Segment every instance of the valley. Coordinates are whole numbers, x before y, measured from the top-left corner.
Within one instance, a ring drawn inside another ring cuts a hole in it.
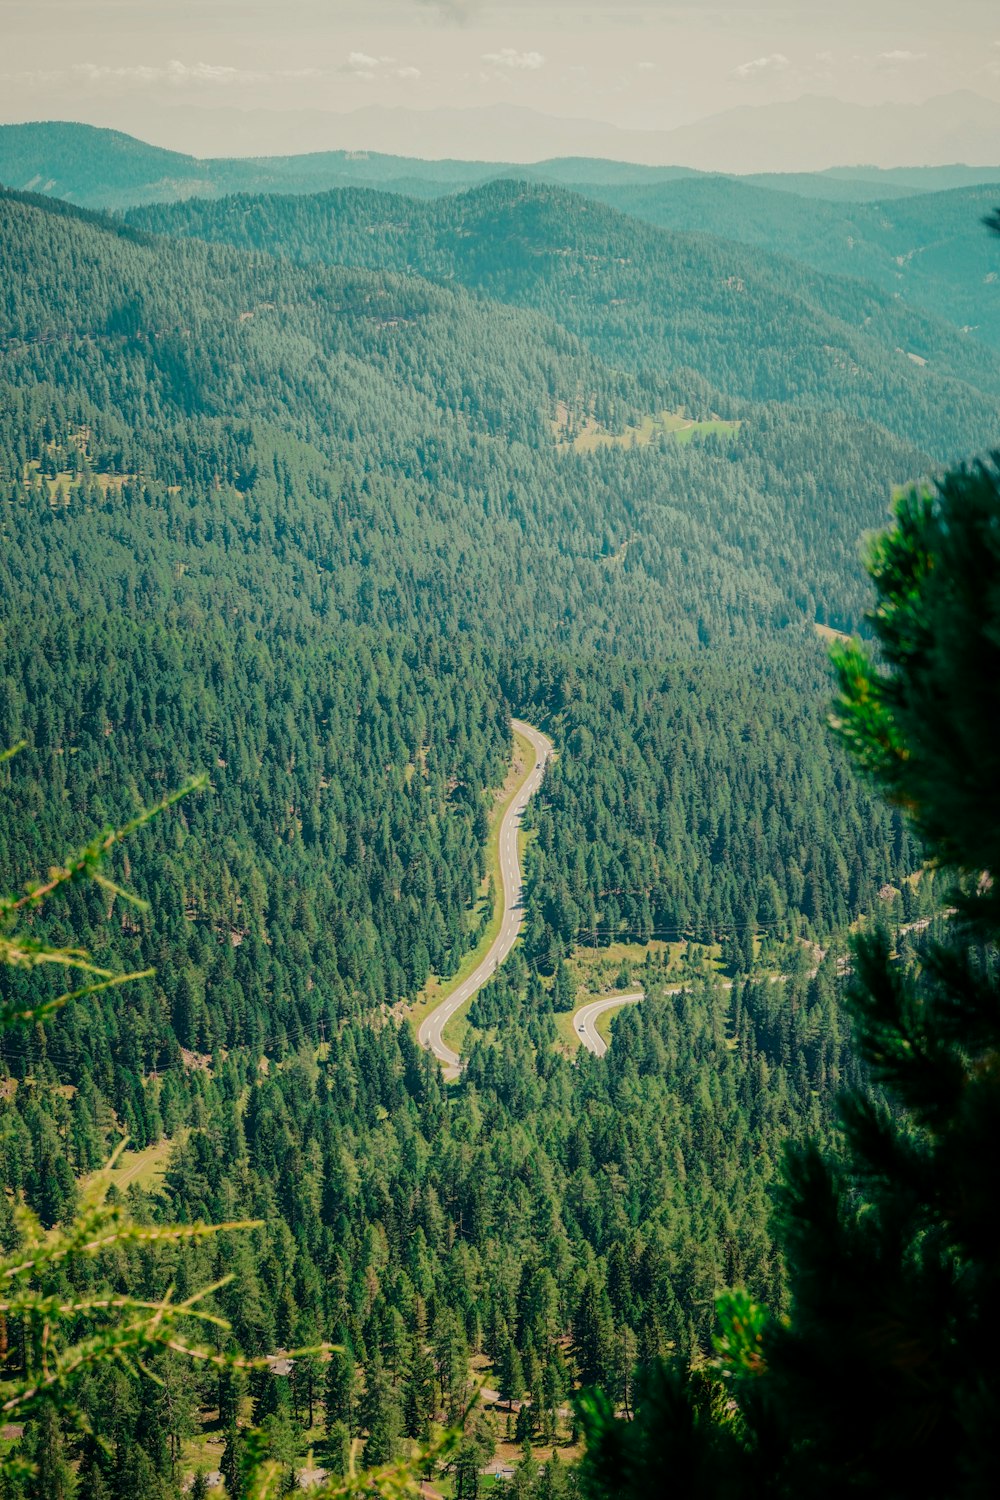
[[[774,1210],[790,1141],[840,1150],[843,1090],[870,1090],[874,1073],[851,1039],[852,937],[883,933],[896,973],[909,975],[922,942],[947,938],[946,873],[934,869],[906,798],[883,799],[832,734],[830,646],[872,641],[881,625],[858,553],[901,489],[1000,446],[1000,361],[991,275],[1000,242],[979,229],[992,180],[813,177],[780,183],[566,160],[531,169],[372,156],[198,161],[80,126],[0,127],[0,726],[0,842],[1,892],[15,894],[202,771],[207,779],[45,903],[0,907],[0,938],[23,920],[28,952],[86,950],[96,971],[144,977],[61,1004],[41,1023],[0,1032],[0,1242],[12,1255],[30,1223],[48,1245],[74,1224],[112,1151],[108,1206],[135,1230],[66,1260],[58,1296],[185,1300],[207,1286],[204,1359],[155,1346],[146,1379],[126,1362],[95,1362],[73,1389],[81,1419],[44,1428],[63,1491],[11,1474],[11,1500],[178,1500],[209,1475],[244,1500],[239,1468],[262,1435],[286,1492],[405,1459],[445,1428],[457,1434],[448,1461],[424,1460],[428,1496],[585,1500],[583,1390],[599,1386],[614,1413],[633,1415],[643,1372],[710,1367],[719,1294],[734,1287],[784,1327],[795,1306]],[[61,966],[0,963],[0,1003],[13,1014],[62,996]],[[29,1357],[13,1337],[0,1352],[2,1378],[15,1382]],[[0,1461],[42,1442],[39,1422],[3,1440]],[[168,1226],[224,1225],[171,1241]]]

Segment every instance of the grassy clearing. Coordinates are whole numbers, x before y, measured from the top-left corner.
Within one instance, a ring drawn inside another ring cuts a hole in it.
[[[573,1022],[575,1010],[587,1003],[633,987],[641,987],[647,955],[651,955],[658,966],[657,979],[663,975],[671,977],[675,971],[678,979],[683,971],[683,958],[687,945],[654,940],[647,944],[620,942],[601,947],[580,946],[574,949],[566,962],[577,990],[574,1012],[557,1013],[555,1019],[560,1048],[567,1054],[575,1053],[582,1044]],[[598,1032],[607,1040],[605,1025],[612,1013],[607,1013],[597,1021]]]
[[[575,1012],[560,1012],[555,1014],[554,1019],[558,1037],[557,1050],[561,1051],[567,1055],[571,1055],[579,1049],[580,1039],[573,1024],[573,1016]]]
[[[445,979],[437,975],[431,976],[417,1000],[407,1011],[407,1018],[415,1033],[430,1013],[443,1001],[474,971],[499,933],[503,915],[499,846],[500,829],[503,818],[515,795],[534,767],[534,752],[529,741],[515,731],[515,750],[512,768],[496,800],[486,846],[486,872],[469,919],[470,926],[475,926],[482,917],[491,878],[496,896],[493,915],[479,943],[464,958],[456,974]],[[445,1033],[446,1044],[461,1051],[452,1029],[457,1027],[459,1042],[464,1034],[464,1018],[460,1013],[450,1021]]]
[[[578,989],[578,1005],[617,992],[641,981],[641,972],[649,955],[662,970],[663,977],[680,979],[688,970],[691,945],[686,942],[668,942],[653,940],[647,944],[620,942],[595,947],[582,945],[575,948],[567,961],[571,976]]]
[[[154,1192],[161,1186],[174,1146],[183,1144],[190,1132],[187,1128],[182,1128],[173,1138],[164,1137],[157,1143],[140,1151],[126,1151],[122,1153],[110,1174],[112,1185],[123,1194],[133,1185],[147,1192]],[[84,1184],[93,1178],[83,1178]]]
[[[814,632],[825,642],[831,643],[836,641],[849,642],[852,638],[847,634],[827,625],[818,622],[814,622]]]
[[[689,418],[681,412],[664,411],[643,416],[638,425],[627,425],[621,433],[613,433],[589,416],[580,423],[574,421],[564,404],[560,404],[551,426],[558,446],[580,452],[593,452],[602,447],[617,446],[623,447],[646,446],[661,438],[668,437],[677,443],[689,443],[695,438],[712,434],[731,438],[737,434],[742,423],[714,417],[706,419]]]
[[[124,485],[135,480],[137,476],[133,474],[117,474],[93,471],[87,474],[61,470],[54,477],[41,474],[39,461],[31,460],[21,475],[24,483],[31,485],[46,494],[50,505],[69,504],[72,496],[81,489],[86,478],[92,479],[106,496],[109,491],[120,492]]]
[[[442,1038],[446,1046],[450,1048],[461,1057],[463,1053],[466,1039],[470,1026],[468,1019],[467,1012],[471,999],[446,1023],[442,1033]]]

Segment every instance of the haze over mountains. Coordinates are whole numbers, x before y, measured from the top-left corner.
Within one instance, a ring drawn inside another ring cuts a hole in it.
[[[1000,168],[838,169],[824,173],[737,177],[577,157],[541,161],[528,167],[496,162],[431,161],[366,152],[330,152],[290,157],[198,159],[163,150],[117,132],[74,124],[52,122],[0,128],[0,182],[93,207],[123,210],[136,205],[215,197],[236,193],[313,195],[324,189],[358,187],[422,198],[451,195],[506,177],[558,185],[653,226],[743,242],[825,272],[869,283],[987,343],[1000,344],[1000,279],[995,242],[982,232],[981,221],[1000,198]],[[219,218],[190,207],[182,215],[197,233],[218,234]],[[923,344],[907,351],[926,359],[930,350]],[[661,242],[646,236],[644,253]],[[336,226],[328,245],[338,243]],[[448,214],[445,208],[420,213]]]
[[[655,166],[672,165],[726,173],[812,172],[859,163],[885,168],[940,166],[962,162],[977,166],[1000,162],[1000,102],[961,89],[918,104],[891,103],[860,105],[821,95],[805,95],[793,101],[740,106],[670,130],[635,130],[588,118],[564,118],[506,102],[475,108],[419,108],[371,106],[344,112],[315,109],[241,109],[230,106],[132,107],[120,103],[102,107],[99,119],[183,153],[204,156],[272,156],[341,150],[447,159],[530,163],[555,156],[596,157]]]
[[[200,157],[164,149],[118,131],[62,121],[0,125],[0,181],[19,190],[43,192],[87,206],[117,209],[142,203],[239,192],[310,193],[337,186],[360,185],[423,196],[452,192],[503,176],[527,177],[582,188],[649,188],[703,175],[689,166],[658,166],[575,154],[546,160],[536,156],[530,161],[418,157],[411,154],[391,155],[372,150],[331,150],[292,155]],[[973,167],[953,163],[944,166],[899,168],[837,167],[815,173],[757,173],[740,177],[741,185],[764,187],[800,196],[850,202],[886,201],[919,193],[980,186],[1000,180],[1000,165]],[[730,233],[739,237],[739,216],[735,217]],[[643,201],[637,193],[624,206]]]

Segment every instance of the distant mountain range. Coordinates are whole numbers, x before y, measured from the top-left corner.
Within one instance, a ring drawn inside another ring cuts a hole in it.
[[[735,172],[810,172],[859,163],[884,168],[938,166],[961,162],[977,165],[1000,162],[1000,102],[960,90],[916,105],[892,103],[866,107],[823,96],[806,96],[790,102],[740,107],[667,131],[624,129],[607,122],[556,117],[524,108],[501,104],[471,109],[409,109],[372,107],[341,113],[320,110],[278,111],[144,106],[140,112],[116,116],[115,124],[197,156],[268,156],[355,150],[433,159],[492,160],[527,163],[550,157],[595,157],[648,165],[676,164],[701,170]]]
[[[650,195],[684,182],[734,180],[680,166],[660,166],[578,155],[537,159],[530,164],[509,160],[426,159],[351,149],[280,156],[200,158],[164,149],[118,131],[83,124],[54,121],[0,126],[0,182],[16,189],[63,198],[85,207],[119,209],[141,204],[249,192],[313,193],[336,187],[363,186],[427,198],[464,190],[499,177],[513,176],[622,196],[614,205],[661,223],[660,210],[644,211]],[[1000,181],[1000,166],[948,165],[910,168],[836,167],[814,173],[760,173],[739,177],[740,185],[847,203],[885,202],[922,193],[975,188]],[[742,238],[736,223],[730,237]]]

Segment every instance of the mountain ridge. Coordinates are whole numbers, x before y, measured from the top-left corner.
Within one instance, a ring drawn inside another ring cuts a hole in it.
[[[398,157],[398,176],[463,181],[517,165],[543,167],[559,160],[593,160],[667,172],[721,171],[727,174],[856,174],[861,182],[869,172],[939,171],[949,167],[970,173],[1000,162],[1000,103],[963,91],[916,105],[852,105],[815,95],[778,105],[747,105],[671,130],[628,130],[584,120],[568,120],[501,104],[464,111],[367,110],[341,115],[310,111],[301,129],[294,129],[295,112],[267,115],[256,130],[251,117],[235,118],[228,133],[211,133],[211,111],[186,111],[186,135],[169,147],[154,145],[120,128],[76,123],[92,148],[101,135],[113,138],[120,155],[135,150],[135,141],[148,153],[147,185],[156,182],[156,165],[182,167],[193,190],[205,183],[204,163],[232,162],[228,188],[274,183],[264,163],[283,163],[286,181],[296,173],[288,164],[295,157],[304,180],[315,180],[316,157]],[[15,132],[39,133],[73,126],[73,121],[38,120],[0,125],[0,142]],[[880,120],[886,147],[870,150]],[[797,154],[781,153],[776,143],[795,140]],[[30,176],[52,167],[39,157]],[[141,133],[157,133],[145,114]],[[466,142],[461,155],[454,156],[456,141]],[[27,177],[9,186],[28,187]]]
[[[727,396],[759,401],[804,399],[834,405],[895,427],[900,436],[934,445],[943,456],[977,429],[980,443],[992,442],[997,427],[994,395],[946,440],[942,429],[966,403],[951,380],[1000,392],[1000,356],[942,321],[908,308],[875,287],[813,271],[793,261],[731,242],[655,228],[560,187],[501,179],[444,199],[420,200],[341,188],[315,197],[228,198],[132,211],[126,222],[157,233],[180,233],[280,254],[303,263],[378,264],[404,273],[411,269],[447,285],[452,278],[497,300],[530,306],[564,322],[608,364],[660,372],[687,366]],[[940,399],[927,392],[942,380]]]

